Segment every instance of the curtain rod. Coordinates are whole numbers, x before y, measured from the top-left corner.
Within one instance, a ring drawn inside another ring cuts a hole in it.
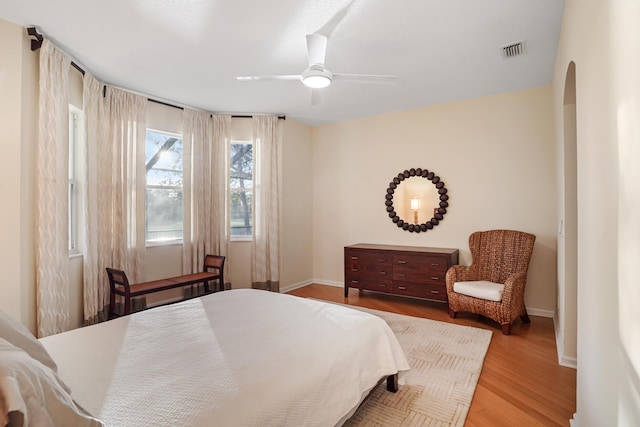
[[[31,51],[36,51],[41,48],[43,41],[43,36],[36,31],[38,30],[34,27],[27,28],[28,35],[36,38],[31,41]],[[179,106],[175,105],[162,101],[156,100],[151,98],[147,98],[149,102],[153,102],[170,107],[179,109],[184,111],[184,107]],[[72,60],[70,64],[84,76],[86,71]],[[232,118],[253,118],[253,115],[231,115]],[[103,90],[103,96],[106,96],[106,85],[104,85]],[[278,116],[278,119],[286,120],[286,116],[282,115],[283,116]]]
[[[163,101],[157,100],[148,97],[148,101],[166,106],[182,110],[184,110],[184,107],[168,103]],[[231,115],[232,118],[253,118],[253,115]],[[280,116],[279,114],[278,119],[286,120],[286,116],[282,115]]]

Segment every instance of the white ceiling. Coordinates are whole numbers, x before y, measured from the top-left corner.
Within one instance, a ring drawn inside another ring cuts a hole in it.
[[[97,1],[75,0],[0,0],[0,18],[28,27],[33,26],[71,56],[74,61],[105,83],[175,104],[213,112],[246,114],[265,113],[282,114],[310,125],[316,125],[551,84],[564,2],[560,0],[123,0]],[[311,90],[298,81],[236,82],[237,75],[276,74],[299,74],[308,66],[305,35],[317,31],[328,36],[326,67],[333,72],[364,74],[389,74],[399,76],[395,84],[335,81],[321,92],[320,104],[311,105]],[[506,60],[502,54],[502,46],[524,40],[524,54]]]

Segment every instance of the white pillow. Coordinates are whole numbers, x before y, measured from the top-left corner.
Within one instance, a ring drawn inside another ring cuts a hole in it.
[[[0,337],[0,425],[13,427],[28,426],[71,426],[84,427],[105,426],[102,422],[90,416],[73,401],[66,386],[52,369],[31,357],[24,351]]]
[[[0,310],[0,337],[6,340],[26,352],[32,357],[57,372],[57,366],[44,347],[25,326],[6,313]]]

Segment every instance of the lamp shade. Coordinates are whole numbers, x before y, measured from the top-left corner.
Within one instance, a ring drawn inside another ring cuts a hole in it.
[[[414,210],[419,210],[420,208],[420,199],[416,197],[412,198],[410,203],[411,205],[411,209]]]

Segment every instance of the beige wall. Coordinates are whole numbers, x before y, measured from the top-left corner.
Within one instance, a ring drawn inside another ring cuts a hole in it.
[[[526,304],[533,314],[551,316],[556,306],[556,236],[555,155],[552,106],[552,90],[550,86],[378,116],[313,128],[313,185],[314,279],[335,284],[343,284],[343,246],[356,243],[373,243],[460,248],[462,264],[471,263],[467,237],[474,231],[498,228],[517,229],[537,235],[526,292]],[[448,211],[440,225],[425,233],[411,233],[397,228],[386,214],[384,192],[395,175],[407,169],[419,167],[435,171],[446,184],[450,198]]]
[[[313,197],[312,184],[315,176],[311,156],[312,147],[311,138],[311,128],[288,118],[283,124],[282,165],[281,210],[281,290],[311,283],[313,276],[313,247],[314,243],[313,228],[313,220],[314,212],[312,206]]]
[[[574,420],[577,427],[621,426],[637,425],[640,415],[640,318],[637,313],[640,305],[640,265],[637,260],[640,255],[640,171],[640,144],[640,58],[640,3],[631,1],[590,1],[566,0],[565,8],[553,82],[556,137],[559,152],[564,151],[566,119],[564,103],[565,78],[570,62],[575,62],[576,75],[577,217],[577,410]],[[565,178],[571,174],[560,161],[558,175]]]
[[[0,92],[2,96],[0,100],[0,134],[3,157],[7,159],[21,159],[21,114],[22,98],[21,94],[22,78],[21,72],[22,56],[22,28],[3,22],[0,26]],[[20,218],[21,214],[20,209],[9,209],[3,208],[1,212],[2,218],[0,225],[1,234],[5,243],[0,248],[0,269],[4,277],[4,285],[0,288],[2,298],[10,314],[24,321],[21,303],[21,292],[20,252],[15,249],[21,247],[20,230],[16,225],[21,223]],[[19,161],[6,162],[0,170],[0,185],[4,206],[20,206],[20,185],[15,184],[20,182],[21,166]]]
[[[2,149],[4,162],[0,172],[0,194],[2,198],[3,207],[0,211],[0,233],[2,240],[0,247],[0,268],[3,278],[0,288],[0,307],[35,331],[35,288],[33,228],[34,221],[33,208],[33,177],[35,161],[34,142],[38,131],[33,125],[37,116],[37,105],[35,101],[37,93],[37,55],[32,55],[29,49],[30,41],[22,27],[0,20],[0,145]]]

